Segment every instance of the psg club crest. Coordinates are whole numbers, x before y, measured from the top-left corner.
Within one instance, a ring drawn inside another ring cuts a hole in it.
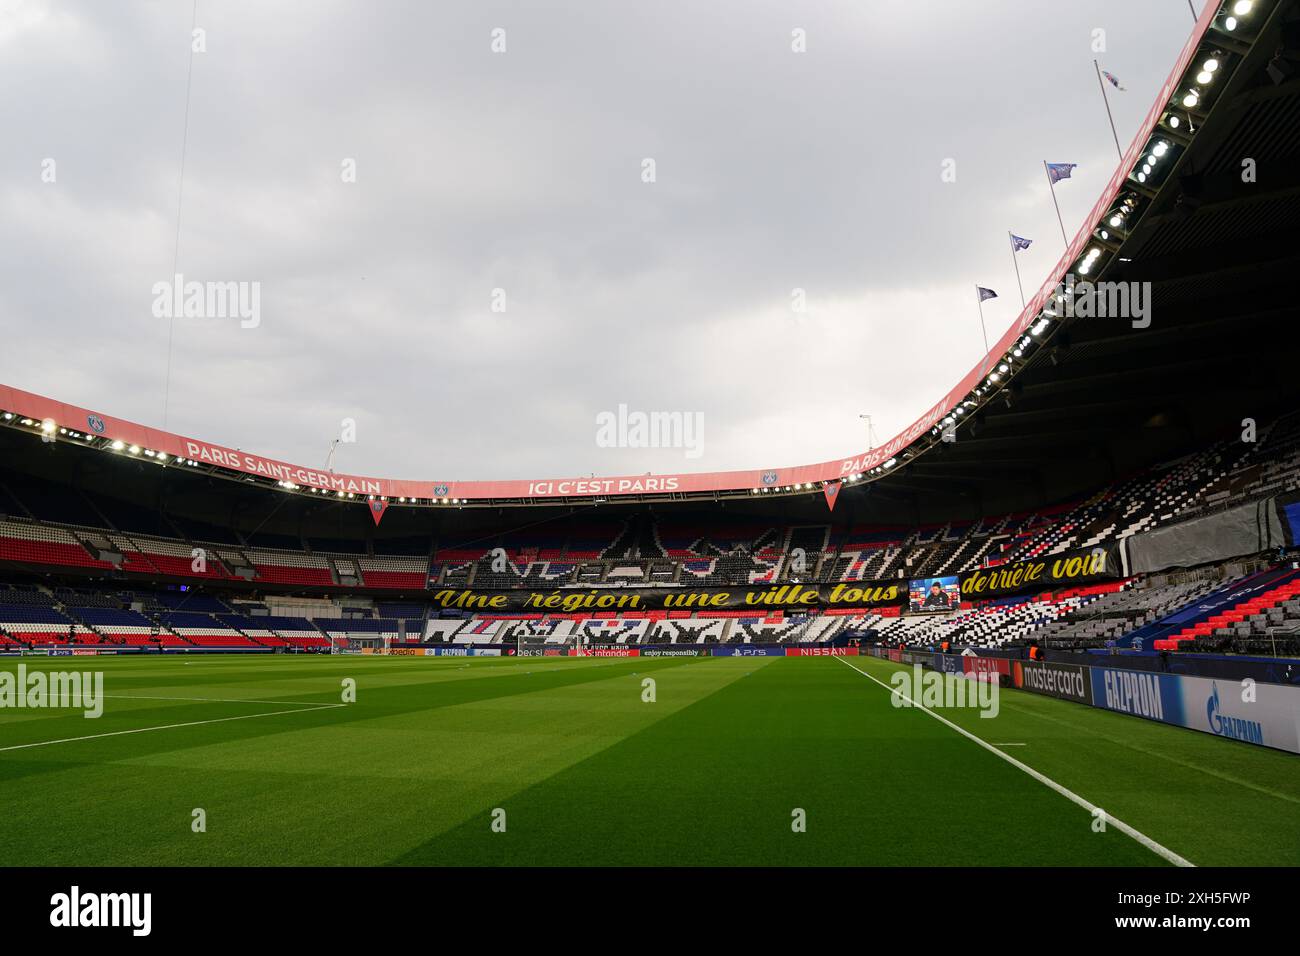
[[[448,494],[449,486],[445,484],[439,484],[434,486],[434,497],[444,497]]]
[[[777,482],[778,476],[778,472],[774,471],[763,472],[761,480],[764,485],[773,485]]]
[[[838,492],[841,486],[841,482],[837,481],[827,482],[823,487],[824,495],[829,509],[833,510],[837,500]]]
[[[378,526],[388,506],[388,501],[380,499],[374,499],[369,502],[371,514],[376,526]]]
[[[102,418],[90,414],[87,418],[87,424],[89,429],[96,434],[100,434],[104,433],[106,426]]]

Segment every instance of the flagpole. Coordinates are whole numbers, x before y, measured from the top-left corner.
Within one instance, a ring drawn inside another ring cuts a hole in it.
[[[977,305],[979,312],[984,345],[984,357],[981,362],[981,376],[983,375],[984,369],[984,363],[987,359],[989,351],[985,322],[982,310],[982,303],[983,299],[980,293],[980,287],[976,283]]]
[[[1123,155],[1118,138],[1104,83],[1101,74],[1098,61],[1094,58],[1094,65],[1110,125],[1114,141],[1119,157],[1122,161]]]
[[[1064,243],[1068,251],[1069,245],[1069,241],[1066,235],[1060,210],[1047,162],[1043,161],[1046,176],[1049,182],[1049,188],[1051,192]]]
[[[1016,274],[1018,287],[1022,303],[1022,309],[1026,306],[1026,302],[1021,281],[1016,254],[1016,249],[1014,239],[1010,230],[1008,233],[1012,256]]]

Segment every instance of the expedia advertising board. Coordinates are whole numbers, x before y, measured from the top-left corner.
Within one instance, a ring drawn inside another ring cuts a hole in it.
[[[1037,693],[1092,705],[1092,683],[1088,672],[1089,668],[1079,665],[1021,661],[1014,661],[1012,674],[1014,687]]]
[[[979,600],[1079,586],[1121,577],[1117,551],[1113,548],[1098,547],[1056,555],[1051,555],[965,572],[960,575],[960,593],[963,600]]]
[[[757,616],[775,608],[805,609],[901,606],[907,598],[906,584],[898,581],[858,581],[845,583],[816,585],[793,584],[728,588],[657,587],[651,588],[563,588],[544,591],[450,588],[432,589],[430,601],[439,608],[500,613],[544,614],[548,613],[613,612],[644,610],[753,610]]]

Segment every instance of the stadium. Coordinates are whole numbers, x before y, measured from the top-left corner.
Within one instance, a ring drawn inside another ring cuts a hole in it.
[[[414,480],[366,476],[281,460],[115,416],[112,394],[95,408],[0,384],[0,793],[0,860],[13,867],[642,866],[1291,867],[1300,847],[1300,383],[1294,373],[1300,165],[1300,4],[1290,0],[1207,3],[1107,186],[1014,322],[943,396],[918,397],[910,426],[829,461],[745,470],[467,480],[450,473]]]

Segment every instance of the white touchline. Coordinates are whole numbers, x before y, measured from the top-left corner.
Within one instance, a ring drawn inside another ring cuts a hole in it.
[[[312,711],[298,709],[237,716],[140,728],[90,735],[0,747],[0,752],[11,751],[86,740],[201,725],[297,713],[308,713]],[[342,703],[316,705],[314,709],[329,709],[348,706]]]
[[[1101,809],[1040,772],[999,750],[994,746],[935,712],[912,700],[894,688],[850,663],[843,657],[836,657],[839,661],[890,692],[897,695],[911,705],[956,731],[1081,807],[1094,814]],[[1177,866],[1184,867],[1195,867],[1193,863],[1110,814],[1104,811],[1107,824],[1111,825],[1143,846]]]
[[[222,702],[256,704],[289,705],[318,707],[323,706],[323,702],[281,701],[277,700],[255,699],[238,699],[216,698],[159,696],[135,695],[101,695],[109,699],[182,701],[197,702]]]

